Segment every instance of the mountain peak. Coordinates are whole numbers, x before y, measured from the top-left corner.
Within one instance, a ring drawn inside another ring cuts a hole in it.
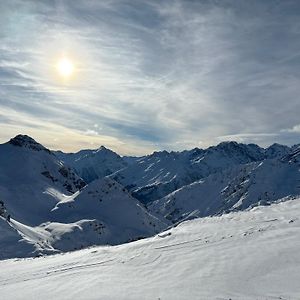
[[[34,140],[34,139],[27,135],[22,135],[20,134],[14,137],[15,138],[10,139],[9,144],[20,147],[28,148],[35,151],[45,151],[49,153],[51,153],[50,150],[49,150]]]
[[[107,148],[104,146],[100,146],[98,149],[93,151],[93,155],[98,154],[99,154],[109,157],[113,157],[118,158],[116,157],[120,158],[119,154],[118,154],[112,150],[108,148]]]
[[[168,151],[164,150],[160,151],[155,151],[149,156],[160,157],[164,157],[169,155],[170,153]]]
[[[101,146],[94,152],[100,152],[98,151],[107,152],[113,152],[113,151],[109,149],[102,145],[103,146]]]
[[[217,146],[223,146],[234,145],[238,145],[239,143],[235,141],[222,141],[224,142],[220,142]]]

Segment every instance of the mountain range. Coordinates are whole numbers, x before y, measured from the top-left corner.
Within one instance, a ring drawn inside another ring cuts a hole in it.
[[[8,223],[4,220],[5,216],[0,216],[0,258],[6,258],[18,256],[28,256],[74,250],[97,244],[120,244],[152,235],[160,231],[168,225],[162,218],[150,214],[137,199],[133,198],[124,187],[109,178],[101,178],[87,185],[84,180],[79,177],[72,168],[65,164],[52,152],[28,136],[19,135],[4,144],[0,145],[0,198],[4,203],[7,213],[11,215],[11,219]]]
[[[103,146],[94,150],[82,150],[76,153],[64,153],[60,151],[51,151],[27,135],[18,135],[0,146],[0,198],[4,203],[7,212],[11,217],[10,223],[6,221],[4,215],[0,217],[0,258],[34,256],[80,249],[95,245],[115,245],[151,236],[179,223],[194,218],[219,215],[241,210],[249,210],[256,206],[267,205],[296,198],[300,193],[300,177],[299,173],[300,153],[298,145],[291,147],[275,144],[267,148],[262,148],[254,144],[243,144],[235,142],[224,142],[206,149],[197,148],[180,152],[158,151],[142,157],[123,157]]]

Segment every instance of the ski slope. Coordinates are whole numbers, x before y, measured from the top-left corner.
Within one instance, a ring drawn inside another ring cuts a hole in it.
[[[291,300],[300,299],[300,198],[265,207],[257,207],[252,210],[227,214],[219,217],[209,217],[185,222],[154,237],[123,245],[95,247],[74,252],[37,258],[0,260],[0,297],[7,300],[42,299],[211,299],[265,299],[287,299]]]

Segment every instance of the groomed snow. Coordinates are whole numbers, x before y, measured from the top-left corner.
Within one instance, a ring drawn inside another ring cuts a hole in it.
[[[74,252],[32,259],[15,259],[0,261],[0,298],[8,300],[41,299],[188,299],[290,299],[300,299],[300,198],[266,207],[259,207],[248,211],[228,214],[220,217],[211,217],[189,221],[151,238],[123,245],[90,248]]]

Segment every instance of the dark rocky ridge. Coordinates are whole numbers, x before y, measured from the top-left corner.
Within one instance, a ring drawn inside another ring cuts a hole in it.
[[[10,140],[8,143],[15,146],[21,147],[28,148],[35,151],[45,151],[50,154],[53,155],[51,151],[35,141],[35,140],[27,135],[17,135],[17,136],[11,139]]]

